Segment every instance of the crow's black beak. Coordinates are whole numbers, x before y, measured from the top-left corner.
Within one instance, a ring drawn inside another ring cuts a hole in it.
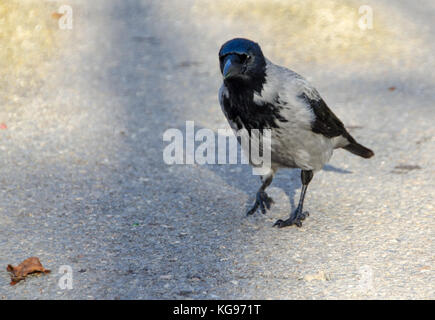
[[[223,78],[226,79],[239,75],[241,72],[242,65],[239,57],[235,54],[231,54],[231,55],[226,56],[223,62],[223,71],[222,69]]]

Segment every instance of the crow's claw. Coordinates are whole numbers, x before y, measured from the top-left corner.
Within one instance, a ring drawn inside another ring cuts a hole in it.
[[[274,203],[273,199],[267,195],[265,191],[259,191],[256,196],[256,200],[254,205],[247,213],[247,215],[251,215],[255,213],[257,210],[259,206],[262,213],[262,214],[266,214],[266,208],[268,211],[271,207],[271,204]]]
[[[277,220],[273,226],[273,227],[277,226],[278,228],[282,228],[287,226],[296,225],[297,227],[301,227],[302,225],[302,221],[306,219],[305,218],[309,216],[309,213],[307,212],[299,212],[299,210],[296,210],[290,217],[289,219],[285,220],[280,220],[282,219]]]

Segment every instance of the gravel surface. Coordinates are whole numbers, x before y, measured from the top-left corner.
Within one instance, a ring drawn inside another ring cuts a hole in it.
[[[3,103],[0,112],[0,157],[0,299],[220,299],[431,299],[435,299],[434,248],[435,229],[434,178],[435,63],[433,35],[435,7],[431,1],[367,1],[374,6],[374,29],[366,32],[376,32],[377,12],[384,17],[381,23],[397,35],[391,45],[384,34],[368,60],[353,54],[346,62],[341,56],[311,54],[301,38],[293,61],[288,61],[278,42],[286,40],[262,27],[262,20],[225,17],[225,11],[214,12],[189,0],[141,1],[70,1],[74,12],[74,29],[57,31],[57,55],[47,59],[42,84],[17,97],[12,105]],[[267,215],[244,216],[261,182],[246,165],[167,165],[162,161],[163,133],[168,128],[184,129],[186,120],[195,121],[196,128],[229,128],[217,102],[217,92],[221,81],[216,53],[224,41],[242,35],[259,41],[268,57],[301,73],[311,81],[358,141],[374,150],[377,156],[366,161],[344,151],[336,151],[328,167],[314,176],[304,206],[311,214],[301,228],[271,228],[276,220],[287,216],[300,195],[299,170],[281,170],[269,190],[276,203]],[[37,256],[52,274],[32,277],[10,287],[6,264],[17,264],[31,256]],[[64,264],[72,267],[74,288],[62,290],[58,283],[62,276],[58,271]],[[384,46],[388,59],[381,53]]]

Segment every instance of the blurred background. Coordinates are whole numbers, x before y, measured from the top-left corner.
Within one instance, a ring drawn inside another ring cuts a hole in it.
[[[1,0],[0,13],[0,265],[17,264],[29,256],[38,256],[45,267],[55,271],[49,276],[37,277],[10,287],[8,273],[0,271],[0,299],[28,298],[97,299],[211,298],[242,299],[406,298],[434,299],[434,137],[435,103],[434,48],[435,5],[433,1],[273,0],[216,1],[130,0],[65,1]],[[332,110],[339,116],[355,138],[375,151],[376,157],[368,162],[338,150],[327,167],[315,176],[305,203],[311,214],[302,228],[272,229],[272,222],[289,214],[300,192],[298,170],[280,172],[269,190],[276,204],[266,216],[245,217],[260,182],[245,165],[166,165],[162,160],[163,132],[170,128],[184,129],[185,121],[195,121],[196,128],[228,128],[216,95],[221,84],[217,55],[221,44],[234,37],[246,37],[259,43],[266,57],[305,76],[316,87]],[[58,267],[69,264],[74,272],[74,289],[62,290],[58,285]]]

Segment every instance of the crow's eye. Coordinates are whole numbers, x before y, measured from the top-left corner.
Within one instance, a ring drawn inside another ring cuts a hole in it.
[[[251,56],[250,56],[246,54],[242,54],[239,56],[242,63],[244,63],[250,60]]]

